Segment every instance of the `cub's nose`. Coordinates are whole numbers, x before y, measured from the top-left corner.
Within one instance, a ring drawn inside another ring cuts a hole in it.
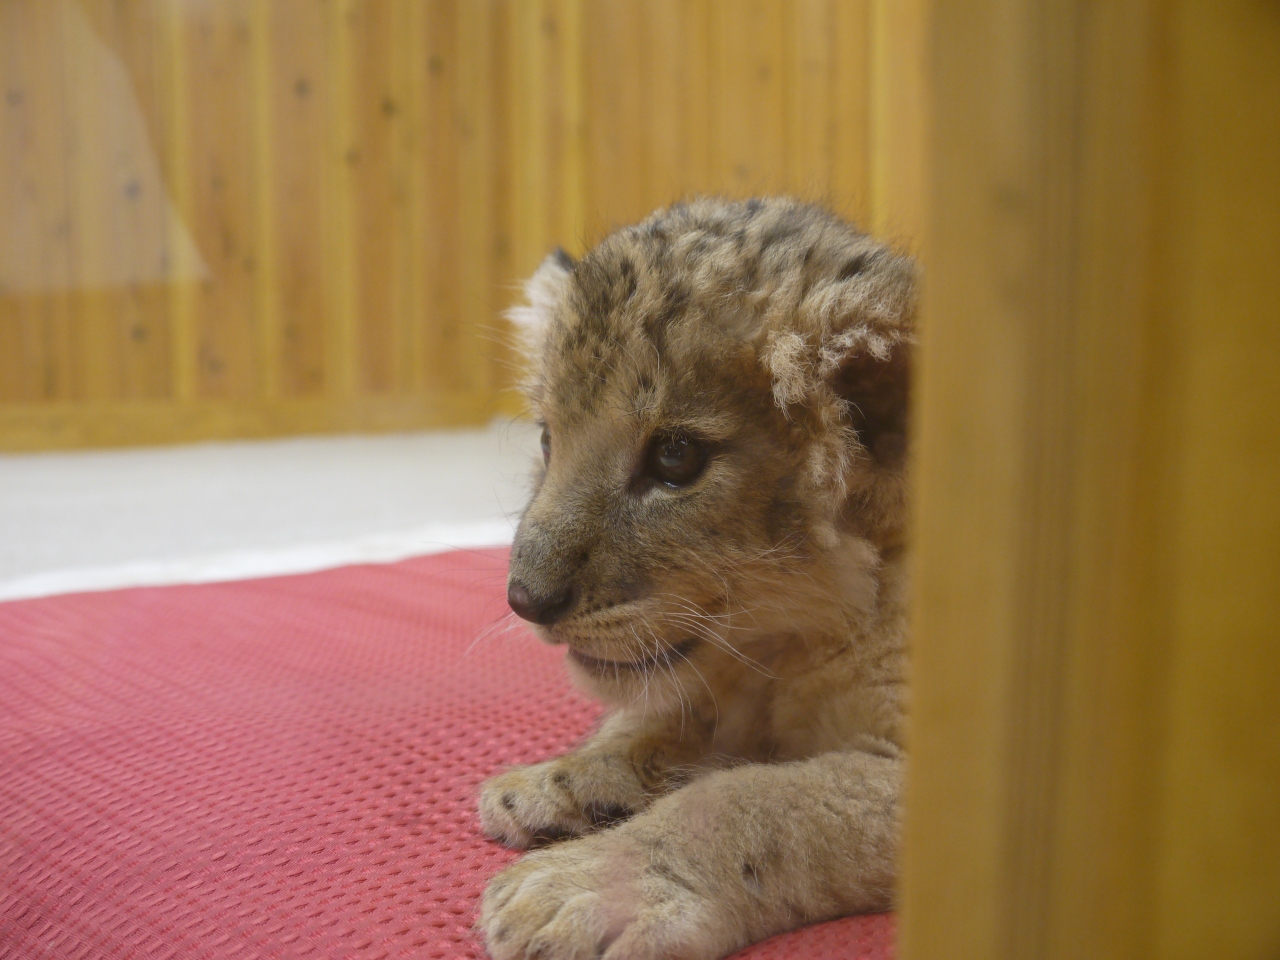
[[[575,587],[569,586],[558,592],[545,596],[532,593],[524,584],[517,580],[512,580],[509,584],[507,597],[510,608],[521,618],[540,625],[551,625],[564,617],[576,603],[577,591]]]

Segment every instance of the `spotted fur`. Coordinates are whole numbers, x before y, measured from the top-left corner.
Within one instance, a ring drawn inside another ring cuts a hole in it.
[[[528,303],[511,314],[529,359],[526,393],[551,442],[513,546],[510,578],[532,594],[569,596],[568,613],[538,629],[546,641],[567,644],[574,679],[613,707],[598,733],[570,755],[499,775],[481,791],[481,817],[487,833],[516,847],[543,846],[500,875],[486,892],[480,923],[494,957],[718,958],[747,943],[799,924],[891,905],[906,698],[905,559],[906,443],[915,277],[913,264],[827,212],[783,198],[734,202],[705,199],[668,208],[610,236],[576,263],[560,251],[548,258],[527,285]],[[647,450],[661,436],[693,437],[709,451],[705,471],[688,486],[672,488],[645,475]]]

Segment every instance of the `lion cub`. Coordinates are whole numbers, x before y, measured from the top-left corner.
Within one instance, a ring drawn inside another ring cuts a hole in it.
[[[486,833],[514,847],[542,846],[496,877],[484,895],[480,925],[495,958],[717,958],[776,932],[855,912],[882,910],[892,905],[906,707],[905,441],[914,295],[914,265],[823,210],[784,199],[732,202],[704,199],[671,207],[609,237],[578,262],[557,251],[527,283],[528,304],[512,312],[529,357],[528,397],[544,431],[534,494],[516,534],[510,562],[508,602],[548,642],[565,645],[574,680],[613,707],[597,733],[568,756],[508,771],[483,786],[479,809]]]

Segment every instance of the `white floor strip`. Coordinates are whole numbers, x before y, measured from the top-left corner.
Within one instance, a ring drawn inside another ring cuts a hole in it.
[[[456,548],[506,544],[528,495],[529,465],[538,455],[538,430],[518,421],[495,423],[484,429],[376,436],[305,437],[170,447],[0,456],[0,600],[141,585],[191,583],[307,572],[346,564],[389,561]]]
[[[0,601],[30,598],[76,592],[108,590],[134,586],[151,586],[226,581],[307,572],[354,564],[390,562],[457,549],[506,545],[511,542],[513,531],[509,520],[498,519],[450,524],[435,524],[404,532],[367,535],[340,541],[239,551],[169,560],[139,561],[104,566],[57,570],[0,581]]]

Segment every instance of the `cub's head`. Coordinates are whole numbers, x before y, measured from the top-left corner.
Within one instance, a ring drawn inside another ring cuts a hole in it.
[[[914,266],[834,216],[788,199],[739,202],[700,200],[659,211],[639,225],[616,232],[577,262],[561,251],[547,258],[527,286],[528,304],[511,312],[530,364],[525,390],[542,429],[542,462],[510,556],[509,605],[551,642],[567,643],[577,677],[608,700],[674,696],[686,673],[730,658],[753,659],[754,645],[800,642],[808,635],[855,631],[873,599],[877,550],[900,540],[904,516],[909,344],[914,300]]]

